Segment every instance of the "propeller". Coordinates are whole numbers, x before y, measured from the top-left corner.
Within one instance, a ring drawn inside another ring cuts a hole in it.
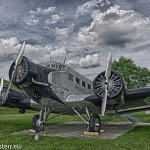
[[[102,105],[101,112],[102,116],[104,116],[106,107],[107,99],[108,89],[109,83],[109,79],[111,75],[111,71],[112,61],[112,55],[110,54],[109,53],[108,60],[105,73],[105,80],[106,78],[105,83],[104,92],[102,100]]]
[[[2,76],[1,80],[0,89],[0,98],[3,90],[3,86],[4,80]]]
[[[12,82],[17,69],[17,67],[20,63],[21,65],[23,55],[24,53],[25,45],[25,41],[24,41],[21,48],[19,53],[15,62],[14,69],[12,73],[12,76],[11,76],[9,84],[7,90],[5,97],[5,99],[7,99],[10,88]]]

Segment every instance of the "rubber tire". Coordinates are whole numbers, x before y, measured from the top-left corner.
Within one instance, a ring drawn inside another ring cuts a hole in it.
[[[32,128],[37,132],[45,130],[44,129],[44,127],[40,128],[40,127],[36,125],[36,121],[39,120],[40,115],[39,117],[39,115],[35,115],[32,120]]]
[[[97,114],[93,114],[89,122],[89,131],[92,132],[100,132],[101,125],[101,121],[99,115]],[[97,120],[99,124],[98,128],[95,128],[95,121]]]

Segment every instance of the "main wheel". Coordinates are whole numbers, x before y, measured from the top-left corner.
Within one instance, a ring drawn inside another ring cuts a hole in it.
[[[99,115],[97,114],[93,114],[90,120],[89,125],[89,131],[92,132],[100,132],[101,125],[101,121]]]
[[[39,115],[35,115],[32,120],[32,128],[37,132],[45,130],[44,129],[44,125],[40,123],[39,118],[41,117]]]

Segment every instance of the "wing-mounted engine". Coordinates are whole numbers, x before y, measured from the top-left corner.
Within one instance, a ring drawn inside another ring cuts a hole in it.
[[[107,98],[109,99],[113,99],[122,94],[122,92],[124,88],[124,81],[122,75],[121,76],[118,72],[114,71],[111,71],[111,74],[108,80],[107,93]],[[93,82],[93,89],[96,95],[102,99],[104,95],[105,91],[106,80],[105,75],[105,71],[97,75]]]
[[[118,72],[114,71],[111,70],[112,62],[112,56],[113,55],[109,54],[106,69],[105,71],[99,74],[98,75],[94,80],[93,83],[93,89],[96,95],[102,100],[101,109],[102,116],[104,116],[106,108],[106,105],[109,104],[114,108],[115,106],[115,110],[117,106],[123,104],[124,102],[124,98],[123,100],[121,96],[123,92],[124,94],[124,80],[123,78]],[[108,103],[107,101],[108,98]]]

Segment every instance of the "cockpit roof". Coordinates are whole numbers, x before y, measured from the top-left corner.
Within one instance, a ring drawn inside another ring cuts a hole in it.
[[[57,70],[63,70],[60,68],[63,68],[67,65],[60,63],[62,62],[50,61],[46,61],[48,62],[44,62],[40,65],[44,65],[43,66]]]

